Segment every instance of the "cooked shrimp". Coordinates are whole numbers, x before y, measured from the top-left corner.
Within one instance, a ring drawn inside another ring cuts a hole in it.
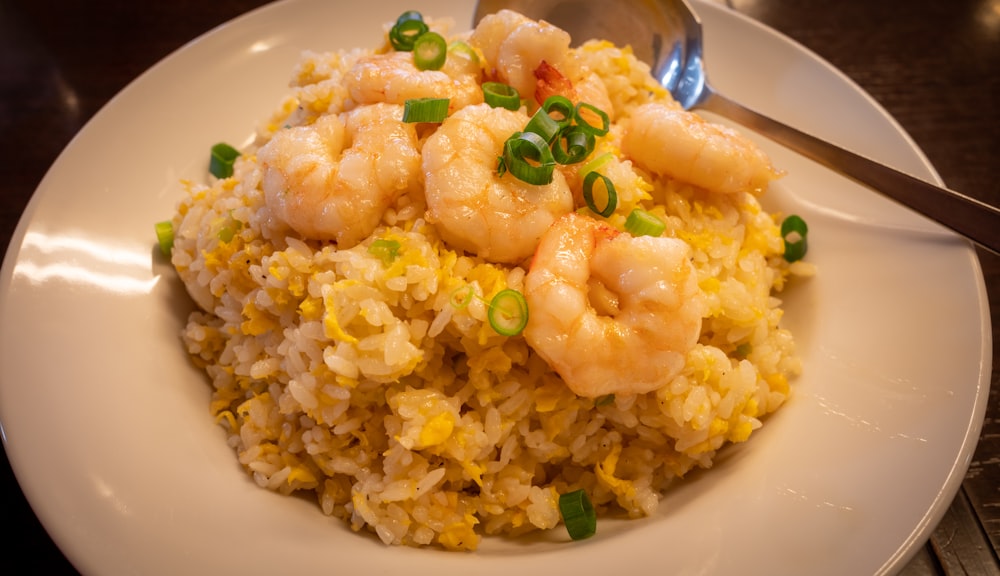
[[[266,205],[275,216],[305,238],[336,240],[341,247],[351,247],[370,235],[386,210],[401,194],[419,182],[420,158],[414,125],[401,122],[403,106],[387,104],[375,104],[358,108],[341,116],[323,116],[312,125],[287,128],[278,132],[257,154],[263,169],[262,184]]]
[[[571,213],[559,219],[543,237],[525,280],[524,291],[530,315],[524,334],[530,346],[548,362],[575,394],[586,397],[597,397],[609,394],[640,394],[665,386],[684,367],[686,355],[699,338],[704,307],[689,256],[689,247],[682,240],[666,237],[634,237],[586,216]]]
[[[420,70],[414,65],[412,52],[391,52],[363,57],[350,69],[345,78],[345,84],[352,99],[359,104],[382,102],[404,105],[406,100],[420,98],[450,98],[450,112],[483,101],[481,85],[481,67],[470,59],[449,56],[441,70]]]
[[[505,141],[515,132],[522,130],[529,118],[523,113],[482,104],[463,108],[445,120],[427,140],[423,148],[423,164],[428,220],[436,224],[444,240],[453,246],[471,252],[493,262],[519,263],[530,257],[543,233],[561,215],[573,209],[572,194],[562,174],[556,171],[551,183],[543,185],[528,184],[507,173],[501,176],[497,170],[497,159],[502,154]]]
[[[639,166],[651,172],[683,181],[714,192],[727,193],[745,192],[758,193],[766,189],[770,181],[779,177],[782,173],[775,169],[767,155],[754,143],[735,131],[721,125],[710,123],[694,113],[659,103],[649,103],[638,107],[626,121],[621,150]]]
[[[534,96],[536,81],[534,72],[543,60],[558,68],[562,68],[569,55],[571,38],[567,32],[543,21],[536,21],[510,10],[501,10],[482,19],[469,37],[469,43],[480,50],[489,64],[495,71],[497,79],[512,86],[525,98]]]

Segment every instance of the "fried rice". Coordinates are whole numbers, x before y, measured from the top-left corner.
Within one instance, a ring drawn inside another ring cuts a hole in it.
[[[262,191],[263,170],[255,153],[280,130],[356,107],[342,80],[359,58],[389,49],[377,47],[304,55],[293,71],[288,99],[260,126],[257,142],[242,151],[231,176],[189,183],[173,217],[174,237],[171,261],[200,309],[191,314],[181,337],[192,359],[212,381],[210,411],[251,480],[271,491],[314,495],[321,511],[388,543],[473,551],[489,535],[515,536],[560,526],[559,495],[583,488],[600,517],[653,515],[671,484],[696,469],[708,469],[725,445],[748,441],[769,415],[785,404],[801,367],[791,332],[783,328],[780,293],[792,276],[811,274],[811,264],[786,262],[779,215],[764,210],[757,192],[721,194],[641,170],[644,196],[635,201],[666,223],[663,234],[687,242],[705,312],[698,343],[687,352],[682,371],[651,392],[590,398],[576,395],[521,335],[501,336],[488,321],[490,297],[505,289],[522,290],[530,263],[497,264],[450,246],[426,216],[427,204],[420,191],[404,193],[384,211],[375,232],[350,249],[293,233],[276,218]],[[603,81],[619,120],[644,103],[671,99],[628,49],[594,41],[575,49],[575,55]],[[602,148],[617,154],[620,135],[612,129]],[[621,229],[624,215],[617,213],[604,220]],[[381,244],[395,247],[390,256],[372,247]],[[434,128],[423,127],[422,143]]]

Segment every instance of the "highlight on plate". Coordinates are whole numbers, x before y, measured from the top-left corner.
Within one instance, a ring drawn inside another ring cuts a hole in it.
[[[314,493],[321,511],[390,543],[473,551],[489,535],[515,536],[564,526],[566,540],[594,536],[602,517],[645,518],[665,504],[671,483],[696,469],[709,469],[719,449],[747,440],[788,398],[801,366],[777,296],[793,277],[813,274],[806,256],[807,226],[800,217],[768,213],[758,200],[781,173],[750,139],[680,108],[627,48],[594,39],[573,49],[567,32],[505,10],[484,19],[471,32],[451,33],[452,22],[409,11],[384,27],[381,44],[349,50],[304,54],[294,70],[287,99],[259,127],[257,141],[241,151],[223,143],[212,148],[205,182],[189,182],[172,218],[155,226],[162,247],[196,304],[181,337],[191,358],[212,380],[210,412],[253,481],[270,491]]]

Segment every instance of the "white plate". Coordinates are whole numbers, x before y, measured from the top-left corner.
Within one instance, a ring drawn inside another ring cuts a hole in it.
[[[657,517],[629,522],[601,522],[598,537],[577,544],[488,539],[474,555],[387,547],[322,515],[312,501],[268,493],[249,482],[208,414],[209,385],[187,360],[177,335],[189,306],[179,283],[154,255],[152,223],[168,216],[181,194],[177,179],[204,174],[208,147],[219,140],[242,142],[278,102],[300,50],[373,45],[383,23],[409,7],[434,16],[453,14],[460,26],[471,21],[472,4],[433,1],[351,4],[305,0],[275,4],[242,17],[181,49],[138,79],[106,106],[76,137],[43,180],[14,236],[0,276],[0,411],[8,456],[25,493],[54,540],[83,573],[101,575],[356,573],[511,574],[603,574],[637,571],[676,574],[884,574],[900,568],[929,534],[956,492],[968,465],[984,416],[991,359],[988,309],[983,279],[972,247],[927,221],[768,142],[762,143],[789,173],[766,198],[770,206],[803,214],[810,224],[811,259],[820,266],[819,276],[790,290],[786,319],[798,336],[806,367],[790,403],[747,443],[725,451],[715,470],[694,476],[668,493]],[[710,76],[721,91],[774,116],[928,179],[938,179],[918,149],[886,113],[846,78],[788,39],[715,5],[697,5],[705,22]]]

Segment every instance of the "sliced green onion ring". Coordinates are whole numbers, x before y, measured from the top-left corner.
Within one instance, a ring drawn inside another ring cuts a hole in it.
[[[481,63],[478,53],[466,42],[462,40],[454,40],[449,44],[448,49],[449,54],[457,55],[467,59],[472,63],[478,65]]]
[[[502,177],[507,171],[507,167],[505,157],[502,153],[497,159],[498,163],[497,170],[497,176]],[[505,145],[505,151],[506,149],[506,143]]]
[[[576,113],[573,104],[567,97],[559,95],[554,95],[548,97],[542,104],[540,109],[545,111],[559,126],[561,130],[569,126],[573,121]]]
[[[559,508],[567,531],[573,540],[581,540],[593,536],[596,532],[597,519],[596,512],[587,494],[582,488],[559,496]]]
[[[516,290],[508,288],[498,292],[490,302],[488,310],[488,319],[492,328],[499,334],[505,336],[515,336],[521,333],[527,324],[529,312],[525,297]]]
[[[784,254],[784,259],[789,263],[801,260],[806,254],[808,247],[807,237],[808,233],[808,227],[805,221],[799,215],[790,215],[784,219],[781,225],[780,232],[785,245]]]
[[[399,16],[395,24],[389,33],[389,39],[393,48],[398,51],[412,51],[415,43],[419,37],[428,32],[428,26],[423,20],[422,15],[416,11],[408,11]]]
[[[174,241],[174,230],[172,221],[168,220],[155,223],[154,228],[159,247],[163,255],[169,257],[171,254]]]
[[[482,86],[484,93],[484,99],[486,103],[495,108],[502,108],[514,111],[520,109],[520,97],[516,89],[509,85],[498,82],[485,82]]]
[[[607,113],[597,107],[585,102],[581,102],[576,107],[574,113],[574,117],[578,126],[584,130],[590,132],[596,136],[603,136],[608,133],[610,126],[610,119]],[[588,111],[597,115],[603,124],[599,127],[593,125],[586,121],[580,112]]]
[[[230,243],[238,232],[242,229],[243,224],[240,220],[234,219],[230,210],[230,213],[217,234],[219,240],[226,244]]]
[[[617,191],[612,181],[607,177],[596,171],[591,171],[584,176],[583,187],[583,196],[588,208],[599,215],[606,218],[612,215],[617,207]],[[606,203],[603,209],[598,208],[593,196],[593,185],[599,178],[604,185],[606,192]]]
[[[615,394],[611,393],[597,398],[594,403],[594,406],[597,407],[607,406],[613,404],[615,400]]]
[[[414,10],[409,10],[402,13],[397,19],[396,23],[397,25],[407,21],[415,20],[423,22],[423,17],[421,12]]]
[[[657,217],[649,212],[639,208],[635,208],[627,217],[624,226],[625,230],[635,236],[660,236],[664,231],[666,227],[665,223]]]
[[[544,185],[552,182],[555,163],[551,150],[541,136],[533,132],[517,132],[506,141],[504,147],[504,153],[501,167],[519,179],[533,185]]]
[[[614,154],[611,152],[604,152],[591,160],[580,169],[580,175],[585,175],[590,172],[600,169],[614,158]]]
[[[752,351],[752,345],[748,342],[744,342],[735,347],[734,354],[737,358],[746,358]]]
[[[475,291],[472,285],[468,285],[455,289],[451,294],[449,300],[450,304],[455,308],[460,310],[469,306],[475,296]]]
[[[404,104],[403,122],[410,123],[441,123],[447,116],[451,99],[445,98],[419,98],[406,100]]]
[[[218,143],[212,147],[209,166],[209,170],[212,175],[218,178],[227,178],[233,175],[233,166],[236,160],[240,155],[240,151],[225,143]]]
[[[414,64],[420,70],[437,70],[441,69],[445,62],[447,57],[447,44],[444,38],[439,34],[432,31],[428,31],[418,37],[415,41],[413,47]]]
[[[524,132],[531,132],[539,135],[547,144],[552,142],[560,132],[562,128],[558,121],[542,108],[539,108],[532,117],[524,128]]]
[[[385,266],[389,266],[397,258],[401,245],[397,240],[379,238],[372,241],[368,248],[368,253],[380,259]]]
[[[565,165],[578,163],[589,157],[595,146],[595,136],[575,125],[558,132],[552,144],[553,156],[557,163]],[[562,147],[565,141],[565,148]]]

